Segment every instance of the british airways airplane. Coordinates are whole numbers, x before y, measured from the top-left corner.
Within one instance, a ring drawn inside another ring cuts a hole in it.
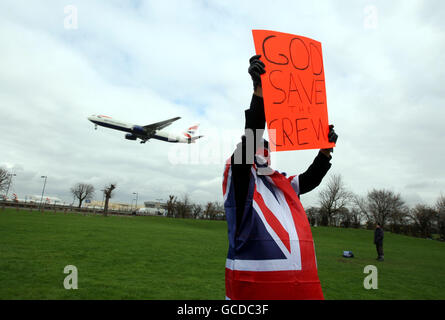
[[[172,134],[161,130],[180,118],[178,117],[144,126],[130,124],[115,120],[108,116],[102,115],[93,115],[87,118],[95,124],[95,128],[96,130],[98,125],[117,130],[128,132],[125,136],[126,139],[133,140],[141,139],[140,143],[144,143],[150,139],[156,139],[173,143],[195,143],[195,141],[204,136],[195,136],[195,133],[199,125],[197,124],[188,128],[182,135]]]

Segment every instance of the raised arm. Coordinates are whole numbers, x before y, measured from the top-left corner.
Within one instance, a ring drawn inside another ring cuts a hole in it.
[[[249,109],[245,110],[245,134],[242,138],[231,158],[232,170],[232,177],[234,185],[235,197],[237,212],[237,227],[240,224],[249,186],[251,166],[254,162],[256,139],[262,137],[265,129],[265,123],[264,104],[262,96],[261,81],[260,75],[265,72],[264,65],[259,58],[261,56],[253,56],[250,60],[249,73],[252,78],[254,86],[254,91]]]

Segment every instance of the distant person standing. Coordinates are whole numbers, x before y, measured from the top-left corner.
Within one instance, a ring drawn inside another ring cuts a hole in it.
[[[376,246],[377,251],[378,255],[377,260],[380,261],[384,261],[383,245],[383,241],[384,235],[383,229],[380,223],[378,221],[376,224],[376,227],[374,235],[374,243]]]

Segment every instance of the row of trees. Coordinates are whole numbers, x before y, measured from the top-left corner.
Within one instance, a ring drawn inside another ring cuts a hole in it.
[[[224,215],[224,207],[218,202],[209,202],[204,205],[193,203],[190,199],[188,195],[184,195],[180,200],[177,196],[170,195],[166,204],[167,216],[177,218],[209,219],[214,220]],[[85,200],[92,200],[95,194],[95,189],[93,185],[84,183],[76,183],[70,190],[71,194],[78,200],[78,208],[80,208]],[[104,202],[104,214],[107,215],[109,200],[112,196],[112,192],[116,188],[116,184],[108,184],[103,189],[105,201]]]
[[[311,207],[306,210],[309,221],[311,225],[352,227],[358,228],[364,225],[369,228],[374,228],[376,222],[380,222],[384,228],[396,233],[402,233],[427,238],[431,238],[433,233],[439,234],[440,238],[445,240],[445,197],[442,195],[438,198],[434,206],[419,204],[413,208],[409,208],[400,195],[390,190],[380,189],[374,189],[368,192],[366,196],[359,196],[350,191],[346,188],[341,175],[332,175],[329,180],[327,186],[319,194],[319,207]]]
[[[224,218],[224,208],[222,204],[218,202],[208,202],[204,205],[193,203],[189,199],[188,195],[185,195],[180,199],[173,195],[169,195],[169,198],[166,204],[168,217],[181,218],[206,219],[215,220],[215,219]]]

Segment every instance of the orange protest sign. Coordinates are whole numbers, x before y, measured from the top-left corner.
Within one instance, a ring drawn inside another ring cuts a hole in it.
[[[265,113],[271,148],[274,151],[329,148],[334,147],[334,143],[328,142],[329,125],[328,120],[324,72],[321,44],[320,42],[301,36],[265,30],[252,30],[255,45],[256,53],[261,55],[261,59],[265,64],[266,73],[261,76]]]

